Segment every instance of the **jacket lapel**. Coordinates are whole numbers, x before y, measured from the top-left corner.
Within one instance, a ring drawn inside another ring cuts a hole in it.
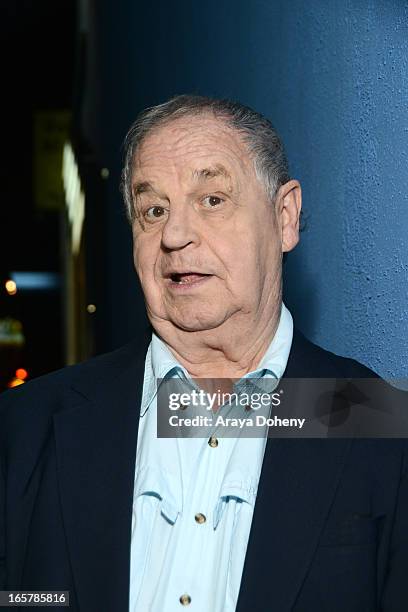
[[[250,609],[259,610],[273,609],[286,612],[292,609],[317,547],[318,540],[335,495],[351,443],[351,439],[290,439],[268,438],[259,485],[237,607],[237,612],[245,612]],[[327,354],[313,346],[296,332],[284,378],[319,377],[335,378],[339,374],[327,358]]]
[[[104,369],[83,368],[81,378],[66,399],[67,409],[54,416],[59,488],[64,524],[75,586],[80,609],[87,610],[113,610],[123,612],[128,611],[130,547],[135,458],[146,346],[141,349],[134,348],[136,357],[131,350],[118,352],[118,357]]]
[[[351,440],[318,440],[274,439],[270,438],[267,444],[245,563],[237,611],[244,612],[251,609],[264,611],[270,603],[274,609],[284,612],[291,610],[310,564],[321,532],[335,494],[349,445]]]

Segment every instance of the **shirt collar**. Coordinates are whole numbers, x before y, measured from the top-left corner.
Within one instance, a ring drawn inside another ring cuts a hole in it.
[[[266,352],[260,362],[256,370],[243,377],[246,378],[254,378],[268,375],[272,375],[278,379],[280,379],[285,371],[291,347],[293,336],[293,320],[289,311],[282,301],[280,318],[276,332]]]
[[[142,401],[142,409],[141,414],[143,417],[155,397],[158,389],[158,381],[177,376],[189,378],[187,370],[181,366],[165,343],[153,332],[152,336],[152,340],[147,353],[145,370],[148,376],[145,382],[145,388]]]

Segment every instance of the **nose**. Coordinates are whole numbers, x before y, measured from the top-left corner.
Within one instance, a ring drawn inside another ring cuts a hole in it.
[[[169,250],[180,250],[191,244],[197,244],[199,238],[193,212],[189,207],[174,207],[170,209],[168,218],[163,228],[161,241],[164,249]]]

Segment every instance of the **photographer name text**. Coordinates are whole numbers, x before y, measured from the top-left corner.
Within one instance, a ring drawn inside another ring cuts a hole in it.
[[[281,418],[276,416],[268,417],[257,415],[253,418],[243,418],[225,417],[221,415],[216,417],[199,415],[190,418],[186,417],[181,417],[175,414],[169,417],[169,424],[173,427],[191,427],[195,428],[210,427],[232,427],[242,429],[245,427],[294,427],[302,429],[306,419],[304,418]]]

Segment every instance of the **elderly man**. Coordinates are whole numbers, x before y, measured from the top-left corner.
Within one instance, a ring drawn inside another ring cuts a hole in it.
[[[10,590],[69,590],[71,610],[106,612],[166,612],[187,609],[203,612],[262,611],[392,612],[408,610],[408,495],[406,442],[400,440],[292,439],[219,435],[210,428],[208,438],[157,437],[158,388],[163,380],[176,380],[187,386],[213,391],[221,378],[229,390],[237,383],[259,381],[272,391],[281,379],[320,377],[335,379],[374,376],[362,366],[316,347],[293,329],[292,317],[282,301],[282,257],[298,243],[301,194],[299,182],[290,179],[282,143],[268,120],[241,104],[193,96],[179,96],[142,114],[129,131],[125,144],[123,191],[133,235],[135,267],[143,289],[151,331],[119,350],[36,380],[1,397],[2,505],[0,540],[0,585]]]

